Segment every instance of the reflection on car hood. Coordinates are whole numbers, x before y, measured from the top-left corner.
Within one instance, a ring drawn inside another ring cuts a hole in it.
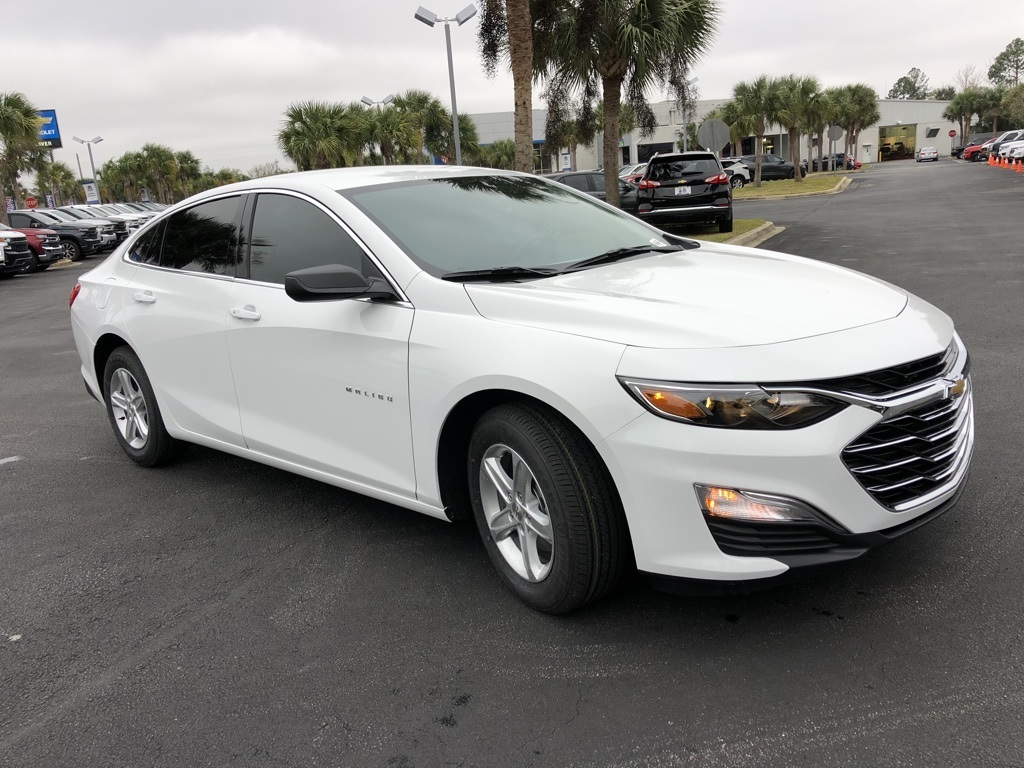
[[[523,283],[466,285],[466,289],[480,314],[492,320],[585,336],[639,347],[700,348],[761,345],[820,335],[887,320],[900,314],[909,300],[906,292],[865,275],[806,259],[733,246],[705,245],[698,249],[636,258],[591,269]]]

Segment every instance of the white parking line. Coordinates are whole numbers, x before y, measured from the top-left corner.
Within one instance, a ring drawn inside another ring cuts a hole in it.
[[[22,459],[20,456],[12,456],[4,459],[0,459],[0,465],[16,462]]]

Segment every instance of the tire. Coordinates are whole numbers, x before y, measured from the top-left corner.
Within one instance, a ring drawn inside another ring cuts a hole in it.
[[[46,268],[40,264],[38,257],[34,252],[31,256],[30,262],[22,268],[21,272],[26,274],[29,273],[36,273]]]
[[[731,233],[733,230],[733,218],[731,217],[727,220],[719,223],[719,233]]]
[[[64,252],[64,257],[69,259],[74,262],[80,261],[83,257],[81,248],[76,241],[69,239],[62,239],[60,242]]]
[[[788,179],[794,179],[795,177],[795,171],[791,170],[792,171],[789,171],[786,177]]]
[[[572,611],[607,594],[620,579],[632,552],[628,532],[618,495],[603,464],[587,439],[557,414],[545,408],[524,403],[508,403],[485,413],[475,426],[468,449],[468,478],[473,512],[486,551],[505,585],[524,602],[539,611],[556,614]]]
[[[145,467],[158,467],[172,462],[180,456],[187,445],[170,436],[164,425],[153,390],[145,370],[136,354],[127,345],[114,350],[108,359],[104,369],[102,384],[104,403],[112,429],[122,449],[134,462]]]
[[[745,182],[743,177],[738,175],[733,175],[730,182],[733,189],[739,189],[743,187]]]

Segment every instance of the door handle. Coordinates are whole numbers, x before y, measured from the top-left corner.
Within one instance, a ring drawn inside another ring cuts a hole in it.
[[[230,309],[230,315],[238,319],[257,321],[261,318],[261,313],[255,310],[254,306],[250,304],[242,308],[235,307]]]
[[[151,291],[137,291],[133,295],[134,300],[141,303],[151,304],[156,302],[156,298]]]

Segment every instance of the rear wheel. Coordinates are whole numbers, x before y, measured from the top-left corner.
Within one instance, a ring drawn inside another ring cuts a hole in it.
[[[719,233],[731,233],[733,230],[733,218],[731,215],[728,219],[719,223]]]
[[[628,561],[629,539],[622,508],[608,473],[587,439],[557,414],[542,407],[524,403],[502,404],[483,415],[476,426],[469,445],[468,468],[471,501],[477,525],[488,555],[506,586],[534,609],[555,614],[569,612],[603,596],[617,584]]]
[[[102,381],[104,402],[115,436],[125,453],[140,466],[157,467],[170,463],[180,456],[186,445],[172,437],[165,428],[153,390],[145,370],[136,354],[126,345],[115,350],[107,360]]]
[[[733,175],[731,178],[731,184],[732,188],[737,189],[742,188],[745,182],[743,177],[738,175]]]

